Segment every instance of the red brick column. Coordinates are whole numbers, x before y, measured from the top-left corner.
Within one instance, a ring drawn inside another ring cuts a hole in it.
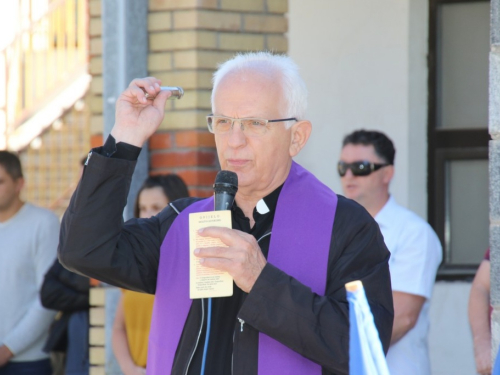
[[[158,132],[151,137],[149,145],[151,155],[150,166],[152,175],[171,173],[176,173],[187,183],[191,196],[206,197],[212,194],[212,185],[218,170],[218,164],[214,139],[213,135],[207,131],[203,130],[180,130],[176,131],[164,131]]]
[[[288,44],[285,34],[288,28],[286,14],[288,7],[288,0],[149,0],[149,17],[148,21],[149,39],[148,70],[150,75],[161,79],[164,85],[183,87],[185,94],[182,99],[168,101],[166,108],[166,115],[158,131],[150,141],[151,161],[151,174],[178,173],[188,185],[192,195],[205,197],[212,194],[212,187],[218,167],[217,159],[213,137],[206,129],[205,116],[211,112],[210,98],[212,85],[211,81],[212,75],[218,64],[230,58],[236,53],[243,51],[269,50],[281,53],[287,52]]]

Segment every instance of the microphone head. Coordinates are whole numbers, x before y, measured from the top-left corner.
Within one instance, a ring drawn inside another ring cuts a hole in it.
[[[214,190],[214,211],[224,210],[228,210],[232,207],[238,187],[238,179],[237,174],[231,171],[223,170],[217,174],[215,182],[213,186]]]
[[[218,173],[215,180],[215,184],[228,184],[233,186],[238,187],[238,177],[236,173],[231,171],[226,170],[222,170],[218,172]]]

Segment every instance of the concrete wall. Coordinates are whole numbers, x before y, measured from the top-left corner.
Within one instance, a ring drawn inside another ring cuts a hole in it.
[[[491,322],[492,334],[492,358],[495,359],[497,354],[500,341],[500,172],[500,106],[499,102],[500,96],[500,13],[499,15],[500,4],[500,0],[491,0],[491,17],[490,40],[491,44],[489,60],[490,64],[489,69],[489,132],[491,136],[489,164],[490,184],[490,233],[491,267],[490,276],[491,282],[491,303],[493,310]]]
[[[396,174],[390,190],[400,203],[426,218],[427,196],[427,98],[428,0],[378,0],[373,2],[332,0],[289,0],[289,52],[299,65],[310,92],[308,117],[313,123],[313,132],[310,141],[297,160],[312,171],[325,183],[340,194],[341,190],[336,168],[344,135],[358,128],[378,129],[388,134],[396,144]],[[433,374],[475,374],[471,337],[467,317],[467,305],[470,283],[456,283],[438,282],[435,288],[431,309],[431,327],[429,342]]]
[[[296,159],[310,169],[324,182],[336,191],[341,192],[339,180],[335,168],[340,152],[340,146],[343,136],[355,129],[363,128],[376,129],[386,132],[394,141],[397,149],[396,160],[396,173],[391,190],[398,201],[426,218],[426,161],[427,72],[426,67],[428,16],[427,0],[380,0],[376,2],[331,0],[313,0],[306,2],[298,0],[289,0],[289,53],[297,61],[310,92],[308,116],[314,128],[310,143]]]
[[[431,324],[429,335],[429,349],[431,364],[432,375],[467,374],[476,374],[473,352],[473,346],[471,334],[467,316],[467,309],[469,293],[470,293],[471,283],[467,282],[446,282],[442,281],[435,284],[430,310]]]

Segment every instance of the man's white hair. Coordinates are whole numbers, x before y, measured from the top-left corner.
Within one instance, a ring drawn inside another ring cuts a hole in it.
[[[286,105],[285,109],[286,113],[282,114],[287,118],[294,117],[300,120],[304,120],[307,107],[307,88],[298,71],[298,67],[294,61],[289,57],[285,55],[279,55],[268,52],[252,52],[238,54],[231,59],[219,65],[218,69],[213,75],[213,87],[211,99],[212,109],[214,108],[214,98],[219,84],[228,73],[236,72],[255,71],[275,75],[277,84],[281,84]],[[290,120],[287,124],[287,129],[294,123]]]

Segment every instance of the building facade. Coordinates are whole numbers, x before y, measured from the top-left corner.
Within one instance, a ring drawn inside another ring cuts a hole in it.
[[[397,201],[429,221],[442,241],[444,252],[431,306],[432,323],[429,340],[433,374],[465,374],[474,372],[473,350],[467,317],[467,302],[471,279],[489,243],[488,188],[488,56],[490,49],[490,2],[482,0],[379,0],[375,1],[309,0],[140,0],[133,4],[144,8],[146,44],[145,73],[162,79],[163,84],[182,86],[185,91],[184,99],[168,102],[165,119],[146,147],[148,154],[143,168],[145,174],[178,173],[188,184],[192,195],[209,196],[218,166],[213,138],[206,128],[205,117],[210,111],[211,75],[218,64],[240,51],[270,50],[279,53],[288,53],[298,64],[309,90],[308,118],[313,123],[313,132],[308,144],[297,159],[336,192],[341,192],[336,166],[343,136],[357,128],[377,129],[389,135],[396,145],[396,174],[390,189]],[[0,94],[0,147],[19,151],[29,177],[26,196],[29,200],[62,212],[78,178],[78,163],[89,148],[101,145],[110,127],[105,121],[115,99],[106,93],[104,72],[109,55],[109,1],[97,0],[34,1],[18,0],[18,14],[26,19],[18,37],[0,56],[0,68],[5,68],[4,89]],[[92,288],[91,357],[93,374],[105,373],[106,320],[105,315],[106,289]],[[36,76],[50,77],[55,74],[69,91],[57,90]],[[34,68],[48,63],[49,68],[34,76]],[[29,34],[29,24],[37,26],[38,33]]]

